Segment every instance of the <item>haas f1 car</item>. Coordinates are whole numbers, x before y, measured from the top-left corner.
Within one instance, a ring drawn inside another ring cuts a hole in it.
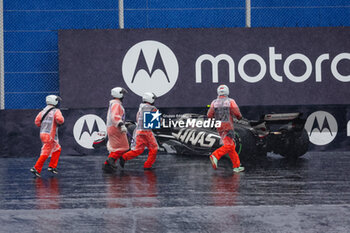
[[[246,119],[239,120],[235,119],[234,130],[234,139],[236,146],[236,150],[241,159],[246,159],[253,158],[257,156],[266,156],[267,152],[273,152],[287,158],[294,159],[303,155],[308,151],[309,143],[309,138],[304,128],[305,120],[301,118],[302,113],[285,113],[281,114],[269,114],[262,116],[260,120],[256,121],[250,121]],[[214,151],[221,146],[221,139],[215,127],[207,128],[194,126],[198,124],[191,124],[195,127],[171,127],[154,130],[155,136],[160,146],[164,148],[168,153],[172,153],[188,155],[209,155]],[[185,114],[176,120],[185,122],[189,119],[199,121],[203,121],[207,120],[206,116],[195,114]]]
[[[283,156],[290,159],[295,159],[303,155],[308,151],[309,143],[309,138],[304,128],[305,120],[301,118],[302,113],[284,113],[280,114],[267,114],[263,116],[257,121],[251,121],[246,119],[234,120],[234,139],[237,152],[242,160],[247,160],[261,156],[266,156],[267,152],[272,152]],[[221,146],[221,139],[214,126],[210,127],[196,127],[196,125],[203,125],[205,120],[208,120],[206,116],[197,114],[187,113],[176,119],[172,119],[173,123],[174,127],[164,127],[152,130],[161,149],[162,147],[167,153],[185,155],[204,155],[208,156]],[[129,140],[131,143],[133,131],[136,125],[131,121],[126,123],[128,130]],[[103,138],[94,142],[94,148],[103,142]],[[197,121],[202,121],[203,124],[196,124]],[[185,124],[189,119],[191,124]],[[174,123],[176,121],[184,123],[180,124]],[[180,125],[185,125],[185,127],[177,127]]]

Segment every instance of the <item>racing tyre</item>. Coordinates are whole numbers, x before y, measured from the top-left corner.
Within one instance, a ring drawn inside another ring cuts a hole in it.
[[[236,127],[235,130],[235,137],[236,151],[239,155],[241,161],[246,161],[253,159],[258,153],[258,149],[256,144],[256,140],[253,134],[250,130],[244,128]]]
[[[309,143],[309,138],[305,129],[304,128],[300,135],[298,138],[295,134],[293,138],[290,138],[290,143],[281,151],[280,152],[281,155],[289,159],[296,159],[301,156],[305,154],[308,150],[310,142]]]

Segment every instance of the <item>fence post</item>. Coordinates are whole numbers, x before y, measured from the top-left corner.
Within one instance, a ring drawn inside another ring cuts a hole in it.
[[[246,0],[246,27],[249,28],[251,27],[251,0]]]
[[[123,0],[119,0],[119,27],[120,29],[124,29],[124,7]]]

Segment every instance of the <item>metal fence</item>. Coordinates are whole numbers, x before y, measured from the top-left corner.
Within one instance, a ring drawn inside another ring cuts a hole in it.
[[[0,57],[1,67],[0,93],[2,102],[1,108],[10,109],[26,109],[41,108],[45,105],[44,100],[46,95],[59,93],[58,55],[57,32],[61,29],[99,29],[134,28],[204,28],[243,27],[247,26],[256,27],[307,27],[350,26],[350,2],[346,0],[330,0],[296,1],[282,0],[278,1],[268,0],[204,0],[141,0],[137,1],[125,0],[107,0],[101,1],[89,0],[81,1],[61,0],[45,1],[35,0],[31,1],[21,0],[1,0],[3,7],[1,14],[4,24],[3,30],[4,42],[0,49],[4,58]],[[123,2],[123,9],[120,13],[118,5]]]

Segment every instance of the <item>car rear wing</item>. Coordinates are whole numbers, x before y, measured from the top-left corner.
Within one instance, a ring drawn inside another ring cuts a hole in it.
[[[272,113],[274,114],[267,114],[262,116],[262,119],[268,122],[269,121],[291,121],[297,119],[301,117],[302,113],[280,113],[276,114]]]
[[[295,130],[301,130],[305,127],[304,126],[306,120],[301,117],[304,114],[297,112],[295,113],[287,113],[269,114],[263,115],[261,121],[265,121],[269,126],[272,131],[275,128],[285,127],[289,128],[290,127]]]

